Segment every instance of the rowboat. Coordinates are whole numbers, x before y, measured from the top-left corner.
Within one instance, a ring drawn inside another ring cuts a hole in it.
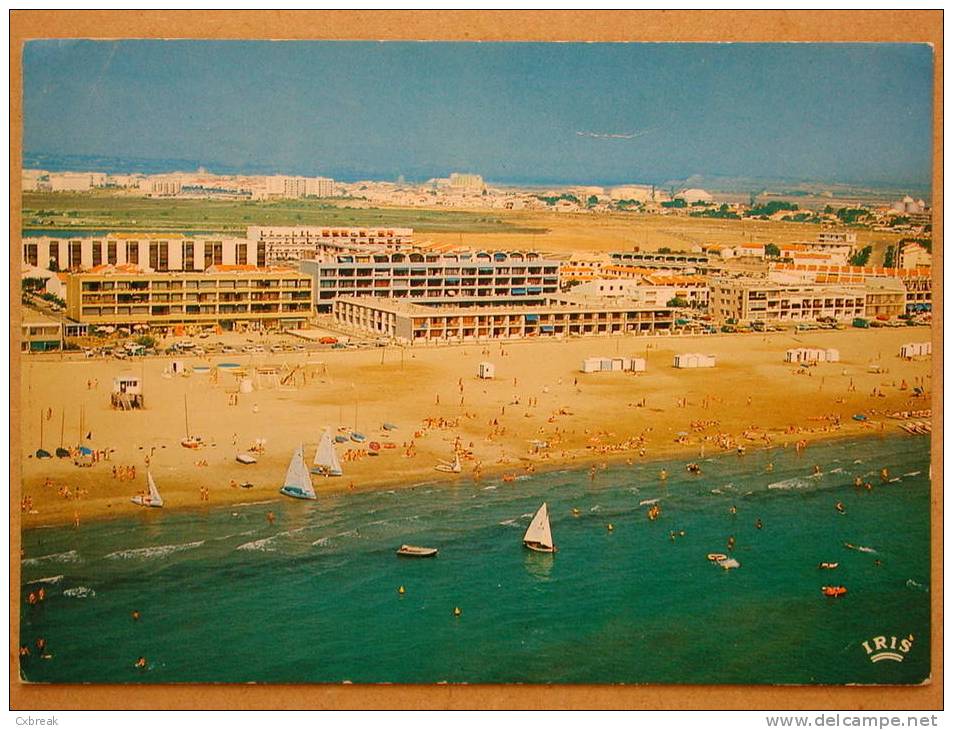
[[[439,549],[433,548],[402,544],[396,551],[397,556],[422,558],[425,557],[433,557],[437,555]]]

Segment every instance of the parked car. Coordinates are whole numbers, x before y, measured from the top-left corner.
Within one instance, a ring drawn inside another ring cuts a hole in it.
[[[326,336],[322,337],[318,340],[319,344],[331,345],[338,344],[338,339],[334,337]]]

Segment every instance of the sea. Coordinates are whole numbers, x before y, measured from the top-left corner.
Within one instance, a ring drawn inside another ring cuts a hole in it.
[[[798,453],[784,448],[698,458],[701,474],[690,474],[684,459],[538,473],[509,482],[461,478],[452,484],[421,483],[387,491],[322,495],[314,503],[286,499],[266,485],[253,486],[248,497],[270,501],[187,511],[144,510],[129,518],[23,532],[21,643],[32,648],[19,667],[24,680],[45,683],[253,682],[258,683],[458,683],[907,684],[925,682],[930,672],[930,491],[928,438],[904,436],[831,441]],[[520,538],[542,502],[547,502],[557,554],[526,551]],[[402,543],[439,548],[434,559],[407,559],[394,553]],[[741,566],[729,571],[708,560],[708,553],[729,553]],[[823,586],[844,586],[848,592],[837,599],[823,595]],[[46,599],[31,606],[26,597],[43,586]],[[870,491],[853,487],[855,475],[874,485]],[[646,518],[653,503],[662,511],[655,521]],[[879,656],[877,637],[893,658]],[[836,569],[819,569],[820,562],[838,563]]]

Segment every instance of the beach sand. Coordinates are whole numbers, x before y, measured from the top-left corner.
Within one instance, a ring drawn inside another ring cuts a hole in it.
[[[275,500],[294,448],[303,443],[308,463],[324,427],[355,429],[372,441],[396,444],[377,455],[345,460],[346,450],[365,452],[366,444],[338,444],[345,474],[340,478],[313,477],[318,497],[330,491],[406,487],[425,482],[452,482],[473,478],[479,462],[482,479],[620,459],[638,461],[684,454],[686,461],[743,446],[750,450],[768,446],[794,448],[797,440],[898,433],[900,421],[883,417],[884,412],[930,409],[930,360],[905,361],[898,357],[900,344],[930,338],[927,327],[694,337],[600,338],[508,343],[498,344],[326,351],[318,353],[215,356],[210,362],[237,362],[250,367],[257,389],[228,404],[238,390],[236,377],[227,372],[163,378],[167,357],[128,362],[29,355],[21,360],[20,459],[23,487],[13,498],[29,497],[32,508],[21,515],[24,527],[124,516],[140,509],[129,498],[146,489],[146,458],[168,509],[201,509],[209,504]],[[107,451],[109,458],[82,469],[67,459],[37,459],[32,455],[41,445],[51,453],[59,446],[65,413],[64,447],[78,445],[81,407],[90,448]],[[110,409],[111,379],[127,372],[144,378],[145,410],[122,412]],[[647,373],[580,373],[585,356],[645,356]],[[802,370],[783,362],[784,350],[802,345],[839,348],[842,360]],[[708,352],[718,357],[715,369],[675,370],[671,359],[676,352]],[[274,378],[254,376],[254,366],[299,366],[293,386],[279,386]],[[453,458],[454,442],[467,452],[460,475],[438,472],[435,465]],[[267,441],[256,465],[242,466],[234,458],[260,438]],[[198,450],[184,449],[186,396],[190,429],[208,445]],[[496,379],[481,381],[475,376],[481,359],[496,363]],[[135,465],[135,479],[114,479],[113,467]],[[915,384],[925,385],[927,397],[911,397]],[[425,426],[426,418],[444,419],[443,425]],[[533,439],[550,443],[534,454]],[[868,371],[874,361],[887,371],[879,374]],[[851,419],[857,412],[869,415],[867,423]],[[384,421],[398,425],[397,431],[382,431]],[[202,364],[200,358],[184,358],[187,365]],[[251,489],[231,485],[251,481]]]

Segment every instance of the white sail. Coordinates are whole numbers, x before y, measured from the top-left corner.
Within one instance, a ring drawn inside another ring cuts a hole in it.
[[[150,472],[147,472],[149,491],[149,505],[156,507],[161,507],[163,504],[162,496],[160,495],[155,482]]]
[[[343,472],[335,450],[331,434],[329,430],[325,430],[322,436],[314,456],[313,465],[323,473],[333,476],[341,476]]]
[[[553,547],[553,543],[548,512],[547,504],[544,502],[533,518],[523,538],[524,543],[539,543],[541,546],[549,548]]]
[[[310,473],[304,461],[303,454],[303,447],[299,445],[294,453],[285,476],[284,487],[294,487],[310,497],[314,499],[315,495],[312,483]]]

